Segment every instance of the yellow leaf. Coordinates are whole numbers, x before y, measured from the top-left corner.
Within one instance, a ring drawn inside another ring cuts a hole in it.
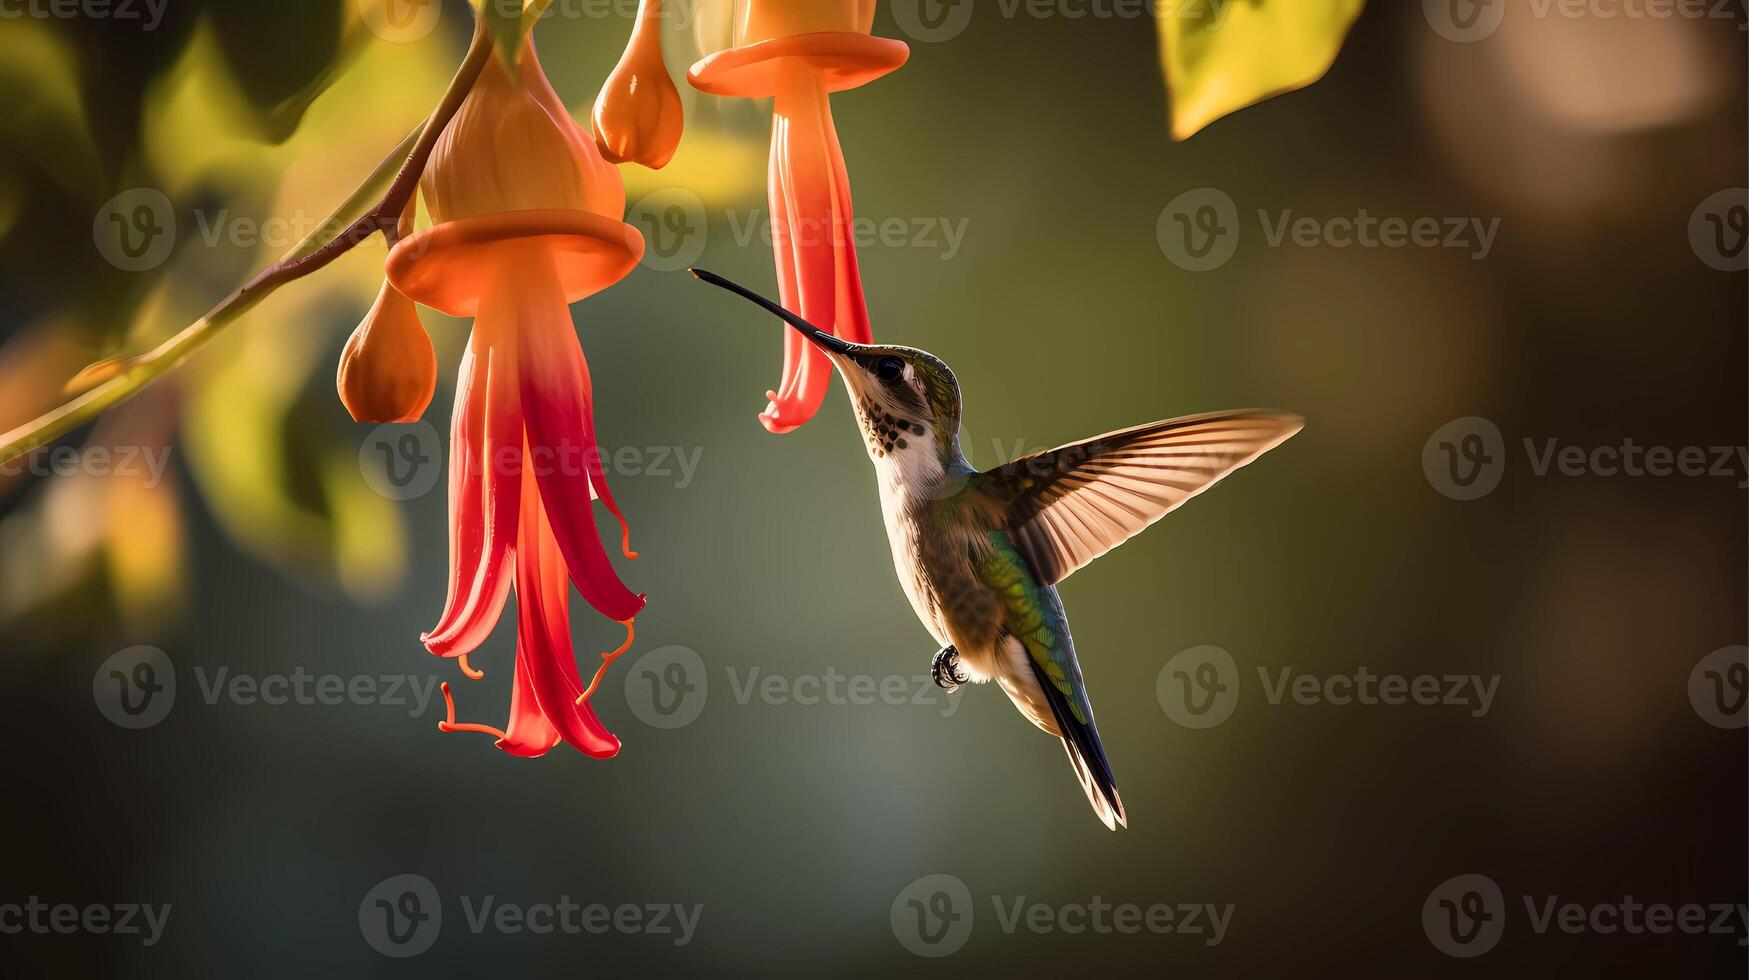
[[[1304,87],[1321,78],[1331,66],[1351,25],[1362,10],[1365,0],[1156,0],[1162,58],[1173,112],[1172,136],[1182,141],[1219,118],[1273,96]]]

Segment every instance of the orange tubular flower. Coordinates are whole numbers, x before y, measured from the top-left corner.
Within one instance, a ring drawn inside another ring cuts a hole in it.
[[[855,251],[850,183],[831,113],[829,93],[856,88],[902,66],[910,51],[902,41],[870,37],[875,0],[747,0],[737,31],[737,45],[700,60],[688,73],[694,87],[707,93],[748,98],[775,98],[768,185],[780,298],[784,307],[839,337],[857,343],[873,342]],[[819,410],[834,370],[825,355],[793,331],[786,331],[783,380],[778,391],[766,393],[770,403],[760,420],[773,433],[793,431]]]
[[[593,110],[593,134],[604,157],[615,163],[634,162],[658,171],[668,163],[677,149],[683,127],[683,111],[678,92],[669,76],[663,57],[661,40],[662,0],[640,0],[639,15],[624,55],[601,89]]]
[[[445,612],[423,642],[433,654],[460,659],[464,672],[477,677],[464,659],[491,633],[513,584],[518,597],[519,635],[508,729],[454,724],[453,713],[442,729],[488,732],[513,756],[539,756],[562,740],[596,758],[612,757],[621,746],[589,706],[573,653],[568,616],[569,582],[597,612],[629,627],[645,601],[622,585],[597,535],[591,501],[600,499],[620,522],[626,557],[631,558],[629,532],[605,480],[594,428],[590,376],[566,306],[619,282],[642,258],[644,242],[637,230],[623,223],[624,185],[547,83],[531,43],[524,47],[514,74],[493,57],[435,148],[421,185],[434,225],[397,243],[387,262],[388,277],[399,291],[423,304],[475,322],[461,368],[452,426],[450,584]]]
[[[373,307],[348,340],[341,357],[336,383],[341,400],[356,422],[417,422],[434,395],[437,365],[433,346],[419,319],[415,303],[385,282]]]

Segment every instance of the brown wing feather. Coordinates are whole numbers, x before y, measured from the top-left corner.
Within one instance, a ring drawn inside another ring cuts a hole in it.
[[[1242,411],[1206,414],[1158,422],[1110,433],[1014,461],[978,477],[978,490],[1007,512],[1009,532],[1041,581],[1052,585],[1117,546],[1232,472],[1297,433],[1304,424],[1300,417],[1276,412]]]

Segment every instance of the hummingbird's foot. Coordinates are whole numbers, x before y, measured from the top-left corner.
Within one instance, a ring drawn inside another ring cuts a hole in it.
[[[945,691],[952,692],[960,686],[969,682],[970,678],[961,668],[956,647],[950,645],[939,651],[934,657],[932,663],[932,675],[935,683]]]

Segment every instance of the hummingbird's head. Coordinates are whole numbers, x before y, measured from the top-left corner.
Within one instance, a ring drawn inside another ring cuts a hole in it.
[[[855,344],[826,333],[780,305],[712,272],[692,269],[697,278],[737,293],[783,319],[832,360],[845,382],[871,455],[877,459],[891,458],[902,463],[915,458],[920,465],[932,458],[939,467],[956,452],[961,405],[957,379],[945,363],[930,353],[911,347]]]

